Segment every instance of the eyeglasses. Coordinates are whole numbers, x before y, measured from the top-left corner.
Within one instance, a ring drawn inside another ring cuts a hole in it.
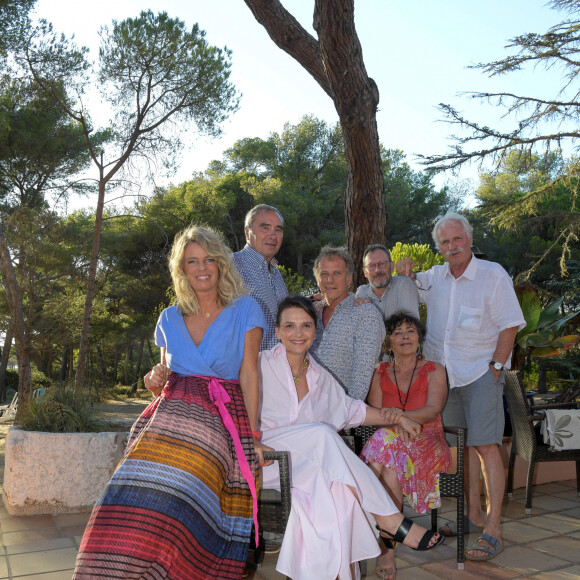
[[[367,265],[363,268],[369,271],[381,270],[386,268],[389,263],[390,265],[390,261],[382,261],[380,262]]]

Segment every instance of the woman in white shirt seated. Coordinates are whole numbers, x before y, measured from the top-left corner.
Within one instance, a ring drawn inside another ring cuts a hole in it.
[[[374,473],[348,447],[337,433],[342,429],[362,425],[394,425],[414,439],[419,433],[416,424],[405,419],[399,409],[377,409],[349,397],[332,375],[307,354],[316,334],[316,313],[310,301],[303,297],[289,296],[279,304],[276,332],[281,344],[260,353],[260,426],[263,444],[277,450],[290,450],[292,507],[277,566],[278,571],[296,580],[316,579],[325,580],[359,578],[358,566],[351,564],[378,556],[380,552],[375,535],[375,524],[383,537],[394,539],[418,550],[431,549],[444,541],[444,537],[422,527],[403,517]],[[262,486],[273,488],[280,486],[277,465],[264,466]]]

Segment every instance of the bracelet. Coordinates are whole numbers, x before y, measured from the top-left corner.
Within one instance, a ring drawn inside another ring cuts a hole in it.
[[[259,441],[261,437],[261,432],[259,431],[253,431],[251,432],[254,438]]]

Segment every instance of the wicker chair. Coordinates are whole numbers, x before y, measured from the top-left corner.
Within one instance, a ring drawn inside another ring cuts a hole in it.
[[[456,435],[457,439],[457,469],[456,473],[440,473],[440,493],[441,497],[455,497],[457,500],[457,557],[458,569],[463,569],[465,560],[464,521],[464,454],[465,432],[462,428],[445,427],[445,432]],[[370,426],[362,426],[354,429],[355,447],[357,454],[360,454],[366,442],[378,427]],[[437,521],[437,509],[431,510],[431,527],[435,532],[438,528]]]
[[[580,450],[549,451],[549,445],[537,441],[537,436],[534,426],[534,422],[543,418],[542,410],[549,409],[555,409],[576,408],[576,403],[568,403],[537,405],[531,408],[523,386],[516,371],[507,371],[504,391],[513,428],[513,438],[508,470],[507,489],[508,498],[512,498],[514,466],[516,455],[529,462],[527,476],[525,514],[531,514],[532,502],[532,491],[534,470],[537,462],[558,461],[576,461],[577,489],[580,496]]]
[[[284,534],[289,516],[291,507],[289,460],[289,452],[285,451],[264,451],[264,460],[272,460],[278,462],[280,482],[280,491],[273,489],[260,489],[258,500],[258,520],[260,536],[260,540],[259,545],[254,547],[253,564],[257,567],[262,563],[264,554],[264,544],[262,532],[266,531],[278,534]],[[255,534],[252,530],[252,540]]]

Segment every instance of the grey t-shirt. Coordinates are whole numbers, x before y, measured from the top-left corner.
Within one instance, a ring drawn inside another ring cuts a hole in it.
[[[369,298],[381,313],[384,321],[398,311],[405,311],[419,319],[419,296],[417,288],[414,282],[409,277],[403,276],[395,276],[391,280],[380,299],[375,294],[370,284],[363,285],[358,288],[355,296],[358,298]]]

